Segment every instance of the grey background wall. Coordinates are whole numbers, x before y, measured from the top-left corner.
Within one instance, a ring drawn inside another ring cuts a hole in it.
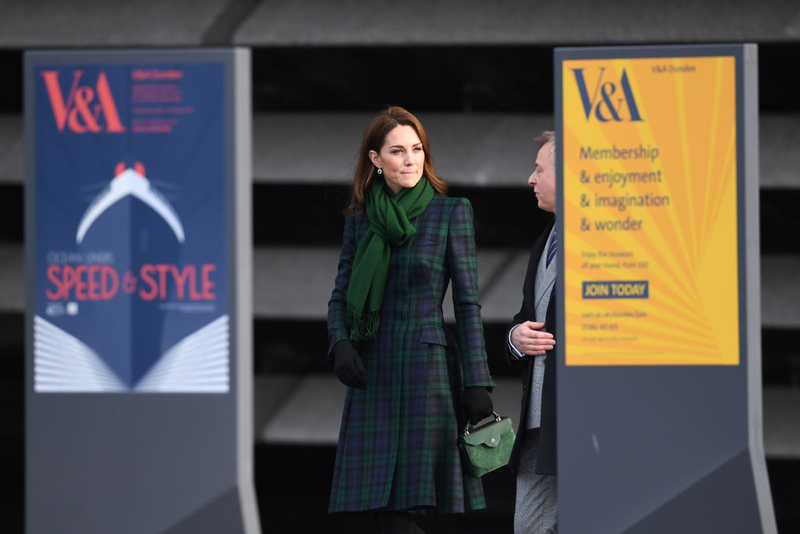
[[[343,523],[324,514],[343,389],[324,369],[326,303],[333,284],[350,177],[363,128],[373,113],[388,104],[399,104],[418,114],[430,133],[435,167],[451,183],[451,195],[469,197],[475,208],[481,295],[491,367],[501,385],[493,396],[502,412],[516,413],[519,369],[506,367],[499,349],[506,323],[517,310],[528,249],[544,222],[525,183],[535,155],[532,137],[553,124],[552,51],[555,46],[584,45],[756,42],[760,49],[761,273],[765,443],[778,527],[783,533],[800,529],[800,423],[800,219],[796,216],[800,195],[800,104],[791,74],[800,53],[800,3],[789,1],[746,2],[742,0],[658,3],[611,0],[604,2],[480,1],[401,2],[326,1],[190,0],[121,2],[116,0],[28,1],[0,0],[0,341],[0,452],[10,467],[0,518],[21,529],[23,488],[23,226],[22,52],[30,48],[193,46],[239,45],[253,47],[253,87],[254,339],[256,487],[262,513],[276,522],[307,521],[305,531],[339,528]],[[497,519],[507,526],[514,493],[509,475],[502,472],[487,480],[490,510],[470,523],[470,527]]]

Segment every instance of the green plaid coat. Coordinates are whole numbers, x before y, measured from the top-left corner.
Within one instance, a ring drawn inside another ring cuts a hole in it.
[[[461,389],[470,386],[494,386],[487,364],[478,296],[477,272],[471,204],[465,199],[447,198],[436,194],[424,212],[413,221],[417,234],[406,243],[392,249],[390,267],[380,315],[380,328],[376,339],[355,344],[368,372],[367,390],[348,388],[342,418],[329,507],[329,512],[358,511],[379,509],[408,510],[418,508],[445,514],[486,507],[480,480],[463,476],[457,442],[459,432],[458,409]],[[364,214],[347,218],[337,277],[328,310],[329,350],[338,340],[349,338],[345,318],[346,294],[355,252],[368,227],[368,217]],[[460,352],[444,324],[442,303],[451,278]]]

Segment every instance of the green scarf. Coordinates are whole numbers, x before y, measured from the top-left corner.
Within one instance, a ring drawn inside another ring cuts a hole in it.
[[[350,328],[350,340],[357,341],[376,338],[379,326],[381,306],[390,263],[391,247],[401,245],[417,233],[410,221],[421,214],[426,208],[434,196],[434,190],[424,174],[415,187],[402,189],[397,195],[393,195],[382,179],[375,179],[368,191],[365,203],[370,225],[356,251],[350,280],[347,291],[347,323]]]

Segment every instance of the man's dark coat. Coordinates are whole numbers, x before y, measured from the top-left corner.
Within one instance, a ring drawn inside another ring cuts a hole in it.
[[[546,358],[542,397],[540,441],[537,459],[536,472],[540,474],[556,474],[556,355],[554,350],[546,352]],[[535,321],[535,278],[540,259],[555,221],[553,218],[534,243],[531,253],[523,288],[523,301],[520,311],[513,319],[506,332],[505,351],[510,361],[517,362],[516,357],[508,346],[508,334],[515,325],[528,321]],[[534,362],[534,357],[524,357],[523,390],[517,437],[509,464],[512,471],[516,472],[519,461],[520,449],[525,436],[526,421],[531,394]],[[558,340],[556,325],[556,289],[554,288],[550,296],[545,319],[546,329]]]

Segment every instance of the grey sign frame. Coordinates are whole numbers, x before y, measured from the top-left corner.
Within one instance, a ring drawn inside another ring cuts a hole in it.
[[[554,52],[556,146],[563,147],[563,62],[568,60],[634,58],[734,56],[736,65],[737,178],[739,285],[740,319],[740,364],[732,366],[566,366],[564,341],[557,345],[558,487],[560,533],[740,533],[777,532],[766,469],[762,430],[758,129],[758,50],[755,44],[557,48]],[[557,207],[564,214],[563,181],[563,151],[559,149],[557,155]],[[561,263],[557,287],[559,302],[565,302],[564,271]],[[559,306],[559,331],[564,333],[565,309]],[[564,217],[558,217],[558,231],[564,236]]]
[[[253,482],[252,271],[252,131],[250,50],[246,48],[210,48],[206,49],[148,49],[35,51],[25,53],[24,70],[25,126],[26,352],[25,381],[26,418],[25,515],[27,532],[136,533],[146,532],[191,533],[259,533],[260,527]],[[148,63],[218,63],[224,65],[226,96],[226,221],[230,327],[230,388],[227,394],[36,394],[33,385],[33,318],[35,311],[35,287],[32,278],[36,237],[35,192],[35,69],[42,64]]]

